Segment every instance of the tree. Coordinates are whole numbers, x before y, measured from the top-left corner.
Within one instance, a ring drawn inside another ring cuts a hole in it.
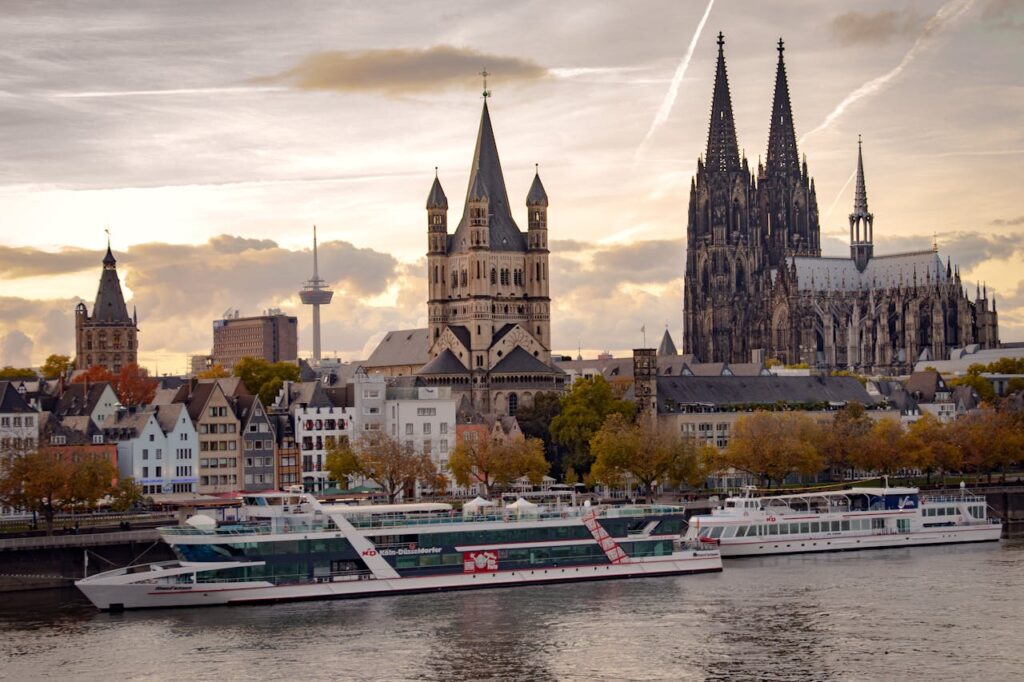
[[[129,476],[119,480],[117,485],[112,492],[113,501],[112,508],[116,511],[128,511],[142,503],[144,499],[142,487],[135,482],[133,478]]]
[[[36,372],[30,368],[18,368],[8,365],[0,369],[0,380],[15,380],[19,379],[26,380],[34,380],[38,378]]]
[[[332,480],[336,481],[340,484],[344,483],[347,487],[349,477],[359,475],[362,471],[359,459],[354,451],[347,437],[342,437],[327,450],[326,466]]]
[[[990,381],[982,376],[979,371],[971,371],[980,369],[984,370],[983,366],[979,364],[974,364],[969,367],[968,373],[962,376],[956,377],[947,383],[953,387],[968,386],[974,389],[978,394],[982,402],[987,403],[991,403],[995,397],[995,391]]]
[[[71,370],[74,364],[68,355],[51,354],[46,359],[41,368],[40,373],[45,379],[55,379],[66,376]]]
[[[116,478],[117,472],[109,461],[91,456],[86,452],[70,468],[65,501],[69,506],[90,509],[95,506],[96,502],[111,491],[113,482]],[[61,459],[66,459],[67,455],[63,455]],[[73,462],[75,458],[74,452],[72,458]]]
[[[940,472],[944,477],[945,473],[959,471],[963,469],[963,455],[951,440],[951,428],[942,423],[933,414],[925,414],[918,420],[910,424],[901,442],[906,461],[909,465],[926,473],[930,484],[932,472]]]
[[[862,404],[858,402],[851,402],[835,413],[833,417],[831,429],[822,429],[820,445],[821,454],[830,468],[839,472],[849,471],[852,479],[853,462],[857,454],[866,447],[866,438],[872,427],[873,421]]]
[[[249,392],[258,396],[264,405],[272,404],[284,381],[299,381],[300,373],[297,363],[281,362],[272,363],[262,358],[244,357],[234,366],[234,375],[240,378]]]
[[[560,412],[551,422],[550,431],[554,441],[570,448],[573,455],[573,465],[579,470],[588,471],[593,460],[589,447],[591,438],[601,428],[609,414],[618,413],[628,421],[632,420],[635,414],[635,404],[631,401],[615,398],[610,384],[601,375],[579,379],[574,383],[571,389],[561,400]]]
[[[645,420],[639,423],[628,422],[619,414],[611,414],[591,441],[591,452],[596,456],[591,472],[592,480],[612,488],[620,483],[624,474],[628,474],[649,493],[653,493],[655,482],[678,484],[683,482],[692,483],[698,482],[702,470],[698,448],[692,439],[681,439]]]
[[[527,477],[531,484],[538,485],[551,468],[544,456],[543,442],[536,438],[518,438],[507,441],[496,440],[488,437],[479,437],[471,440],[464,439],[458,444],[449,457],[448,467],[456,483],[464,488],[478,483],[483,486],[485,496],[490,496],[493,489],[506,487],[513,481],[523,476]]]
[[[11,459],[0,481],[0,501],[7,506],[37,513],[43,517],[48,535],[52,535],[54,516],[67,498],[69,481],[71,476],[72,465],[63,458],[39,451],[34,451]]]
[[[547,447],[553,444],[550,429],[551,422],[560,413],[560,395],[554,392],[540,392],[535,395],[532,404],[518,407],[515,417],[524,436],[542,439]]]
[[[232,375],[220,364],[214,364],[208,369],[197,373],[196,377],[200,379],[212,379],[227,378]]]
[[[116,384],[117,377],[104,365],[93,365],[85,370],[77,374],[72,381],[72,383],[94,383],[103,382],[110,383],[112,387]]]
[[[863,447],[853,455],[852,462],[857,468],[883,475],[890,475],[901,469],[913,466],[913,459],[909,454],[903,428],[899,421],[889,418],[874,421],[863,443]]]
[[[136,363],[129,363],[121,368],[116,378],[114,389],[122,406],[131,407],[152,403],[159,382],[149,377],[148,370],[141,367]]]
[[[437,471],[429,455],[417,452],[412,448],[385,434],[377,432],[364,435],[356,444],[355,453],[359,463],[360,474],[377,483],[388,496],[393,503],[405,489],[413,487],[417,481],[434,481]]]
[[[820,427],[806,414],[791,412],[774,412],[759,411],[740,417],[736,422],[728,445],[718,458],[719,467],[730,467],[752,474],[770,488],[772,481],[782,482],[791,472],[808,475],[820,472],[824,465],[824,461],[818,451],[817,444],[820,440]]]
[[[1007,382],[1006,395],[1010,395],[1024,390],[1024,378],[1018,377],[1014,377]]]
[[[964,416],[952,425],[953,442],[962,454],[965,466],[977,472],[991,474],[996,471],[1002,472],[1004,476],[1007,468],[1024,457],[1024,432],[1014,416],[1007,412],[998,412],[990,408]]]

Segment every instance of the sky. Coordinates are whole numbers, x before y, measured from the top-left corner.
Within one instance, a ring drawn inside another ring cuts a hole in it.
[[[1024,172],[1024,0],[816,1],[670,0],[387,3],[294,1],[43,2],[5,5],[0,31],[0,364],[39,364],[50,353],[74,354],[74,303],[94,301],[108,228],[129,306],[138,309],[141,363],[158,372],[185,372],[188,355],[210,352],[213,321],[230,308],[248,316],[274,306],[300,318],[300,353],[311,349],[310,312],[298,303],[297,291],[312,272],[312,225],[320,235],[320,273],[335,290],[334,302],[323,310],[323,348],[347,361],[365,358],[386,330],[426,326],[426,198],[436,168],[458,222],[481,108],[481,70],[488,70],[491,114],[511,201],[525,224],[525,197],[537,163],[549,197],[554,352],[623,352],[669,329],[679,344],[688,187],[706,143],[718,34],[722,30],[739,142],[752,164],[765,154],[778,41],[782,36],[799,147],[816,182],[825,255],[846,254],[858,134],[863,136],[868,198],[875,220],[876,254],[939,246],[971,284],[983,281],[998,303],[1002,340],[1024,340]]]

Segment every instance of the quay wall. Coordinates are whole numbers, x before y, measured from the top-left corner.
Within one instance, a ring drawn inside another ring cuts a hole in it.
[[[38,539],[54,542],[35,542],[14,547],[11,540],[0,540],[0,593],[73,586],[74,581],[83,577],[86,569],[86,557],[88,553],[88,572],[92,574],[138,562],[145,563],[174,559],[168,546],[158,541],[155,532],[130,531],[126,533],[108,533],[92,537],[87,535]]]
[[[993,489],[985,492],[987,504],[1003,522],[1003,538],[1015,538],[1024,537],[1024,490],[1012,489]]]

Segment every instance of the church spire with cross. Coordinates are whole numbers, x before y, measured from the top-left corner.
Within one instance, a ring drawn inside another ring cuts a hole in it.
[[[705,166],[709,172],[736,172],[740,170],[740,163],[737,140],[724,54],[724,37],[721,31],[718,35],[718,55],[705,162]]]
[[[793,120],[788,82],[783,55],[784,51],[784,42],[780,36],[777,46],[778,58],[767,152],[765,172],[768,177],[801,177],[801,169]]]

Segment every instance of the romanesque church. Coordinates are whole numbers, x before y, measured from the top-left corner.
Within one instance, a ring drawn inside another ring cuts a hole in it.
[[[822,257],[816,190],[805,159],[799,158],[781,39],[778,45],[778,58],[766,160],[753,173],[746,158],[739,153],[724,54],[724,40],[719,33],[717,64],[706,153],[699,161],[690,190],[684,292],[683,350],[706,362],[740,363],[773,358],[788,364],[805,363],[813,367],[847,369],[868,373],[904,373],[920,359],[948,359],[950,349],[976,343],[987,349],[999,345],[996,303],[977,290],[972,301],[960,278],[959,269],[940,259],[937,249],[879,256],[873,250],[874,216],[869,212],[862,152],[858,143],[855,203],[850,217],[850,257]]]
[[[435,177],[426,202],[428,243],[428,362],[416,372],[420,384],[452,386],[454,394],[464,396],[476,413],[514,414],[520,405],[529,405],[538,392],[562,389],[566,374],[551,365],[551,344],[547,222],[548,198],[537,172],[526,197],[528,231],[520,231],[511,210],[487,104],[489,93],[485,90],[483,107],[462,216],[453,233],[448,232],[448,202],[439,179]]]

